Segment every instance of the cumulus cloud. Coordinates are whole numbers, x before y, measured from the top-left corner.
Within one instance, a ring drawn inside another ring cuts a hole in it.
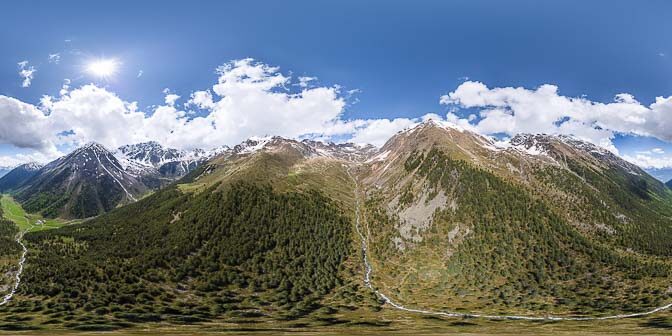
[[[639,152],[632,155],[623,155],[624,159],[639,166],[643,168],[651,169],[655,169],[672,168],[672,156],[668,155],[655,155],[658,153],[646,152]]]
[[[169,106],[174,106],[176,101],[180,98],[180,96],[175,94],[167,94],[165,97],[165,104]]]
[[[23,79],[22,83],[22,87],[26,88],[30,87],[31,84],[34,77],[34,73],[37,71],[35,67],[31,65],[27,64],[30,62],[24,60],[24,61],[19,62],[17,63],[19,67],[19,76]]]
[[[215,104],[214,103],[212,93],[208,90],[203,91],[197,91],[191,94],[191,99],[188,101],[188,105],[192,105],[202,109],[210,109],[214,108]]]
[[[384,119],[362,120],[360,124],[355,126],[351,141],[357,143],[363,144],[365,143],[372,144],[376,146],[382,146],[389,138],[397,132],[413,126],[419,122],[421,118],[416,118],[412,119],[406,118],[398,118],[394,119]]]
[[[347,119],[342,115],[352,92],[342,92],[339,86],[315,86],[312,78],[305,77],[293,78],[274,67],[248,58],[227,63],[217,68],[217,80],[211,86],[191,92],[185,104],[175,104],[181,96],[166,89],[164,104],[141,112],[136,102],[129,102],[104,88],[91,84],[73,89],[69,80],[65,80],[58,97],[44,96],[38,105],[27,104],[11,97],[0,96],[0,142],[34,151],[20,156],[0,157],[0,163],[33,160],[44,161],[61,154],[56,148],[73,148],[86,142],[96,141],[111,149],[126,144],[153,140],[170,147],[183,149],[206,148],[236,144],[252,136],[277,135],[291,138],[338,139],[380,146],[395,133],[429,118],[456,124],[464,128],[484,134],[503,134],[511,136],[521,132],[537,133],[570,134],[616,151],[612,141],[615,134],[622,133],[656,137],[665,140],[672,140],[672,97],[658,97],[655,102],[647,106],[637,101],[634,96],[624,93],[616,95],[611,103],[603,103],[559,95],[557,86],[543,85],[535,89],[517,88],[488,88],[484,83],[468,81],[442,97],[440,103],[449,107],[446,115],[429,114],[416,118],[366,119]],[[662,166],[665,156],[663,150],[653,149],[648,153],[639,153],[627,159],[646,167]],[[472,110],[467,116],[459,111],[466,108]]]
[[[5,121],[0,127],[0,142],[34,150],[47,156],[58,148],[77,146],[89,141],[96,141],[110,148],[130,143],[154,140],[173,148],[210,148],[226,144],[236,144],[252,136],[272,134],[293,138],[308,137],[319,135],[329,137],[354,135],[358,141],[379,143],[390,134],[409,124],[409,120],[343,120],[342,115],[346,101],[338,86],[302,87],[277,68],[248,59],[227,63],[217,69],[217,81],[209,88],[193,92],[186,106],[194,106],[202,109],[196,116],[176,106],[177,94],[165,90],[165,104],[146,112],[138,110],[137,103],[125,101],[114,93],[92,84],[70,89],[70,81],[65,81],[58,97],[44,96],[37,107],[10,97],[0,96],[0,119]]]
[[[665,150],[661,148],[656,147],[648,150],[644,150],[638,151],[633,154],[627,154],[621,155],[624,159],[633,163],[643,168],[650,169],[655,169],[672,168],[672,155],[667,154]]]
[[[12,144],[17,147],[22,148],[34,149],[47,154],[52,154],[57,152],[55,145],[49,140],[45,133],[46,128],[48,123],[48,119],[43,112],[33,105],[24,103],[16,99],[10,97],[0,96],[0,122],[0,143]]]
[[[463,118],[452,112],[448,117],[458,123],[470,124],[478,131],[485,134],[503,133],[510,135],[521,133],[571,134],[609,149],[616,151],[612,141],[616,133],[644,136],[650,136],[667,141],[672,140],[672,97],[658,97],[655,102],[647,106],[639,102],[630,94],[622,93],[615,96],[613,101],[608,103],[594,102],[582,97],[569,97],[558,94],[558,86],[546,84],[534,89],[516,87],[490,88],[480,82],[466,81],[455,90],[441,97],[439,103],[453,107],[478,109],[478,116],[474,118]]]

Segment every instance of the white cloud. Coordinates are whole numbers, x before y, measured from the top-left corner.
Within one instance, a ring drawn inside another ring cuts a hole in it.
[[[60,91],[59,90],[59,95],[63,96],[67,94],[68,93],[70,88],[71,80],[66,78],[67,79],[64,79],[62,87]]]
[[[30,86],[34,77],[34,73],[37,71],[34,66],[30,66],[28,65],[29,61],[22,61],[17,63],[19,67],[19,76],[23,79],[22,83],[22,87],[26,88]]]
[[[634,155],[623,155],[622,157],[626,160],[639,166],[643,168],[651,169],[651,168],[655,169],[672,168],[672,156],[666,155],[655,155],[656,153],[649,153],[643,152],[639,152]]]
[[[441,97],[440,103],[445,105],[479,109],[478,118],[462,118],[453,113],[448,117],[457,123],[469,123],[478,131],[485,134],[502,133],[510,135],[526,133],[571,134],[609,149],[617,151],[611,141],[616,133],[650,136],[667,141],[672,140],[672,97],[658,97],[653,104],[646,106],[637,101],[632,95],[624,93],[616,95],[613,102],[607,103],[594,102],[582,97],[570,97],[559,95],[557,86],[545,84],[533,90],[520,87],[489,88],[481,82],[467,81],[460,85],[456,90]]]
[[[70,81],[65,81],[59,97],[46,96],[41,99],[39,107],[21,102],[11,97],[0,96],[0,104],[11,105],[11,108],[0,108],[0,118],[4,121],[0,127],[0,142],[24,148],[31,148],[43,154],[53,153],[56,147],[75,146],[90,141],[97,141],[110,148],[114,148],[124,144],[155,140],[165,145],[178,148],[210,148],[225,144],[232,145],[252,136],[271,134],[294,138],[316,134],[341,135],[358,131],[363,139],[365,134],[358,126],[366,125],[366,121],[344,121],[341,116],[346,103],[338,87],[308,87],[293,91],[287,88],[295,87],[291,78],[281,73],[279,69],[247,59],[226,63],[218,69],[218,81],[208,89],[193,92],[188,103],[199,107],[204,112],[195,117],[175,106],[175,101],[180,97],[166,90],[165,104],[145,113],[137,109],[137,103],[125,101],[112,92],[92,84],[70,90]]]
[[[662,169],[663,168],[672,168],[672,156],[666,154],[665,149],[656,147],[648,150],[644,150],[638,151],[633,154],[626,154],[622,155],[623,158],[631,162],[644,168]]]
[[[49,54],[48,57],[48,62],[50,63],[59,64],[60,62],[60,53],[56,53],[52,54]]]
[[[64,153],[56,152],[51,155],[46,155],[42,153],[38,152],[33,152],[31,153],[20,153],[13,156],[5,155],[0,157],[0,165],[3,167],[15,167],[22,164],[32,162],[36,162],[41,163],[48,162],[54,160]]]
[[[142,77],[144,72],[142,71],[144,70],[139,70],[137,74],[136,78],[138,78]]]
[[[294,79],[274,67],[247,58],[227,63],[217,69],[217,81],[208,88],[193,91],[184,107],[197,107],[198,111],[185,110],[176,104],[179,96],[166,89],[165,104],[146,111],[139,111],[136,102],[125,101],[114,93],[92,84],[72,89],[69,80],[65,80],[58,97],[44,96],[37,107],[10,97],[0,96],[0,142],[35,151],[22,156],[0,157],[0,164],[13,160],[45,160],[59,154],[58,148],[70,148],[89,141],[96,141],[110,148],[132,143],[153,140],[174,148],[210,148],[222,145],[234,145],[252,136],[277,135],[294,138],[338,139],[380,145],[397,132],[428,118],[450,122],[470,130],[486,134],[501,133],[512,135],[520,132],[572,134],[616,151],[610,139],[618,132],[657,137],[664,140],[672,139],[672,97],[658,98],[652,105],[644,106],[629,94],[618,94],[611,103],[600,103],[559,95],[557,86],[545,85],[533,90],[522,88],[489,88],[481,83],[468,81],[441,98],[441,103],[450,106],[445,117],[429,113],[419,118],[367,119],[346,120],[342,115],[351,92],[341,92],[340,86],[325,86],[301,85],[301,78]],[[650,154],[638,153],[641,157],[629,158],[643,164],[660,165],[665,153],[652,149]],[[476,112],[463,117],[457,114],[458,108],[474,108]]]
[[[214,108],[215,104],[214,103],[212,93],[208,90],[203,91],[197,91],[192,93],[190,99],[187,104],[195,106],[202,109],[210,109]]]
[[[20,148],[26,148],[35,149],[45,153],[52,153],[56,151],[55,145],[50,141],[44,131],[48,129],[48,117],[41,111],[33,105],[24,103],[16,99],[4,96],[0,96],[0,128],[0,143],[10,144]]]
[[[636,152],[637,154],[650,155],[660,155],[665,154],[665,153],[664,149],[660,148],[653,148],[649,150],[638,151]]]
[[[165,104],[169,106],[174,106],[176,101],[180,98],[180,96],[176,94],[167,94],[165,97]]]
[[[311,84],[309,83],[318,79],[316,77],[302,76],[298,78],[299,80],[298,86],[305,88],[309,86]]]
[[[413,126],[421,120],[416,119],[402,118],[397,118],[395,119],[377,119],[362,121],[361,125],[355,128],[351,141],[353,142],[362,144],[367,143],[377,146],[381,146],[393,135],[397,132]]]

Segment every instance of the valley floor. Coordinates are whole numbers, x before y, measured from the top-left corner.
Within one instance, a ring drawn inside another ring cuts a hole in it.
[[[73,224],[79,221],[67,221],[59,219],[48,219],[36,214],[29,214],[22,208],[20,204],[13,199],[10,195],[1,195],[0,202],[4,215],[7,219],[11,220],[19,227],[20,231],[32,232],[58,228],[68,224]]]

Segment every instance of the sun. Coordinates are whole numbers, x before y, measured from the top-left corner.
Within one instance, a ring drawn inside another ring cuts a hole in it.
[[[98,77],[103,78],[108,78],[116,74],[120,64],[116,59],[101,59],[90,62],[86,67],[86,70],[91,74]]]

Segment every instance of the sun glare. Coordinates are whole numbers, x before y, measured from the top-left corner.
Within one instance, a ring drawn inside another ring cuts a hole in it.
[[[114,75],[117,71],[119,66],[119,62],[114,59],[101,59],[90,62],[85,69],[91,74],[98,77],[104,78],[108,78]]]

